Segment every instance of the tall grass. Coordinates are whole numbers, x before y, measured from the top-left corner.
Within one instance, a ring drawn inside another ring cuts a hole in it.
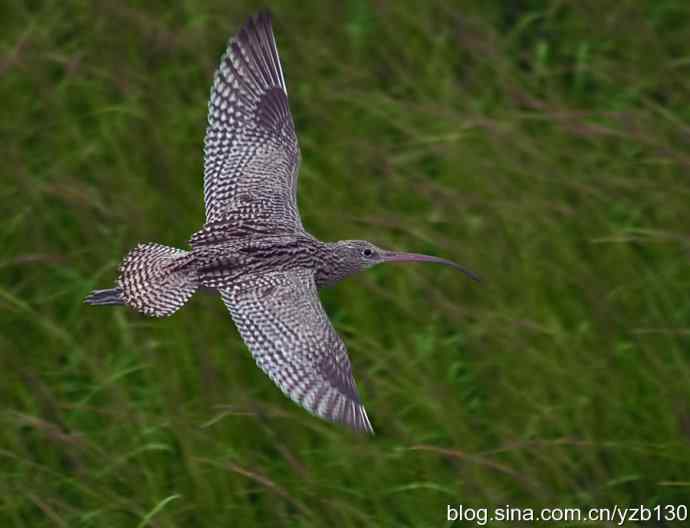
[[[526,1],[506,3],[467,2],[274,2],[275,25],[303,155],[299,200],[306,227],[321,239],[365,238],[385,247],[437,253],[465,264],[486,279],[481,287],[448,270],[422,266],[380,267],[322,293],[322,299],[348,346],[363,398],[378,434],[369,439],[317,420],[286,400],[254,364],[218,298],[201,295],[169,320],[151,320],[120,308],[95,310],[80,304],[87,291],[113,283],[120,258],[140,240],[182,246],[202,221],[201,152],[210,79],[226,40],[259,5],[211,0],[179,3],[9,2],[1,8],[0,81],[2,156],[0,246],[0,395],[4,404],[0,442],[0,525],[16,527],[63,526],[436,526],[445,523],[446,503],[470,506],[594,506],[685,503],[690,493],[690,60],[690,6],[679,0],[607,3]]]

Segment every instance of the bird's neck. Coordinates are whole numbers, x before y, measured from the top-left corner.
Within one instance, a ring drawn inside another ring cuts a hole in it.
[[[332,286],[353,273],[347,270],[342,264],[341,260],[337,253],[337,243],[322,243],[320,249],[320,258],[316,260],[318,263],[316,267],[315,281],[318,288]]]

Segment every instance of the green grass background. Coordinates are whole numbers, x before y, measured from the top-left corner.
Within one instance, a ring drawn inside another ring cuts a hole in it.
[[[302,151],[299,201],[306,227],[321,239],[366,238],[384,247],[444,255],[477,271],[486,281],[479,286],[451,270],[422,265],[381,266],[322,293],[323,302],[349,347],[356,379],[377,433],[372,439],[318,420],[288,401],[255,366],[220,301],[212,296],[199,296],[168,320],[151,320],[122,308],[91,308],[80,303],[90,289],[112,285],[121,257],[140,240],[183,246],[202,221],[202,145],[210,80],[227,39],[261,5],[247,1],[122,2],[9,0],[0,6],[0,321],[0,525],[4,527],[444,526],[447,505],[533,507],[689,504],[690,483],[690,4],[682,0],[560,1],[311,1],[270,3]]]

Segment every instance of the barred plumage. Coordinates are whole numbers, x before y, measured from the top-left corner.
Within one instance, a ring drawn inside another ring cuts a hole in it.
[[[173,314],[199,289],[218,291],[259,367],[293,400],[317,416],[347,425],[358,431],[374,432],[358,395],[345,345],[334,330],[320,302],[316,289],[333,284],[348,276],[382,262],[407,261],[430,261],[455,267],[475,277],[451,261],[423,255],[385,251],[366,241],[348,240],[332,243],[320,242],[303,230],[297,207],[297,177],[300,155],[293,123],[288,106],[287,91],[268,12],[264,11],[250,20],[230,42],[215,75],[209,101],[208,124],[204,146],[204,199],[207,223],[190,240],[191,252],[156,244],[140,244],[123,259],[117,288],[93,291],[84,302],[97,305],[123,304],[150,316],[161,317]]]
[[[333,328],[321,305],[316,288],[313,269],[298,268],[290,271],[272,272],[245,277],[229,288],[221,290],[221,295],[243,339],[251,351],[258,365],[281,389],[290,398],[314,414],[326,419],[347,424],[357,430],[372,432],[372,427],[358,397],[345,346]]]
[[[198,288],[193,255],[189,252],[154,243],[137,245],[125,258],[121,266],[118,282],[123,301],[131,307],[150,316],[163,317],[171,315],[187,302]]]
[[[288,108],[287,92],[268,12],[262,12],[255,18],[250,20],[230,42],[215,76],[209,101],[208,124],[204,146],[204,193],[207,222],[222,222],[232,225],[232,230],[245,224],[266,226],[274,233],[281,229],[290,231],[303,230],[296,203],[296,182],[300,154],[292,118]]]

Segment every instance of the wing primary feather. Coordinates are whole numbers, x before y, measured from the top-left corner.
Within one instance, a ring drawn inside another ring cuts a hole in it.
[[[265,77],[267,68],[262,64],[262,60],[257,51],[259,45],[257,29],[253,19],[250,19],[247,26],[240,31],[239,40],[242,44],[241,48],[244,53],[244,57],[258,87],[262,90],[269,88],[271,84],[270,78]]]
[[[271,76],[271,85],[283,88],[280,81],[280,76],[276,63],[273,58],[273,53],[271,49],[273,45],[270,38],[271,26],[271,19],[266,20],[262,18],[259,20],[259,24],[257,30],[261,44],[261,50],[264,55],[264,59],[266,62],[267,70]]]
[[[272,77],[270,65],[267,63],[265,55],[263,53],[263,47],[261,35],[257,26],[257,22],[252,20],[250,31],[248,31],[248,40],[250,44],[249,49],[259,72],[264,82],[264,88],[269,88],[274,85],[274,81]]]
[[[248,61],[243,46],[237,41],[233,41],[231,44],[232,53],[241,66],[240,80],[241,78],[245,89],[252,94],[255,99],[259,99],[261,95],[259,79],[258,81],[253,70]],[[235,71],[239,71],[236,67]]]
[[[235,50],[236,43],[231,41],[229,48],[230,53],[225,54],[223,60],[232,75],[232,79],[228,79],[220,68],[218,73],[222,78],[224,84],[230,90],[232,90],[233,95],[241,104],[237,105],[236,110],[240,110],[244,114],[246,114],[246,110],[252,103],[243,92],[246,91],[255,98],[261,96],[252,89],[254,88],[243,73],[237,68],[233,62],[233,56],[239,60],[240,52]],[[241,90],[235,89],[233,81],[237,84],[237,88],[242,88]]]
[[[272,30],[272,26],[269,20],[269,25],[265,28],[268,33],[269,40],[271,44],[271,49],[275,63],[277,64],[277,71],[280,76],[280,84],[287,96],[287,86],[283,72],[282,66],[274,34]]]
[[[277,51],[272,25],[272,17],[269,9],[262,9],[256,16],[255,24],[258,40],[267,65],[267,71],[271,76],[271,85],[280,87],[287,93],[285,89],[285,83],[282,74],[281,66]]]
[[[271,78],[271,85],[283,88],[279,74],[279,67],[277,67],[272,48],[273,48],[273,43],[271,37],[271,22],[270,17],[268,19],[264,18],[260,18],[257,28],[257,33],[259,38],[261,51],[269,74]]]

